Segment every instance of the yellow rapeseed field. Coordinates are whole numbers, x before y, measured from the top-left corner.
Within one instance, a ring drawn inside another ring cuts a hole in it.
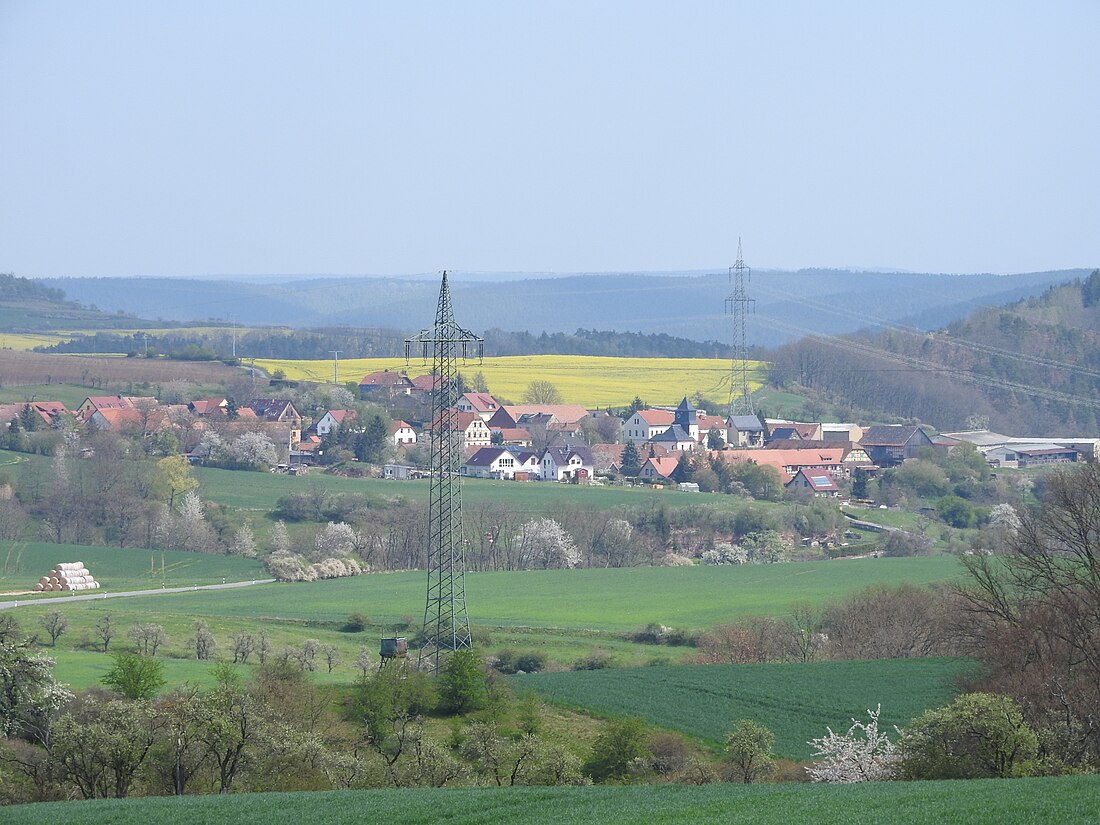
[[[51,346],[60,342],[71,340],[72,335],[66,334],[46,334],[32,333],[28,334],[3,332],[0,335],[0,348],[21,351],[29,351],[38,346]]]
[[[731,361],[723,359],[630,358],[553,355],[487,357],[480,365],[475,359],[459,366],[460,370],[469,383],[479,371],[483,374],[490,392],[514,402],[520,402],[528,385],[535,380],[549,381],[557,387],[566,403],[582,404],[589,407],[626,406],[638,395],[648,404],[670,405],[698,392],[713,400],[724,401],[729,398]],[[412,377],[428,373],[431,369],[417,358],[406,364],[403,358],[341,359],[339,366],[339,382],[358,381],[366,374],[382,369],[405,370]],[[256,365],[271,373],[282,369],[287,379],[331,382],[334,374],[332,361],[274,360],[256,359]],[[760,386],[761,362],[754,362],[750,388],[754,390]]]

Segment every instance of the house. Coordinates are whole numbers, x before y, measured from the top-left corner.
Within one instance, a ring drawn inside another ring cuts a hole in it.
[[[588,411],[583,405],[563,404],[524,404],[520,405],[501,405],[497,411],[491,416],[487,423],[492,427],[507,428],[515,428],[524,416],[546,416],[549,423],[560,424],[576,424],[588,415]]]
[[[96,410],[121,409],[137,409],[148,410],[154,408],[157,404],[157,398],[149,396],[129,396],[115,395],[111,396],[88,396],[76,410],[76,417],[85,424]]]
[[[527,474],[537,475],[539,471],[539,459],[537,454],[529,450],[499,447],[482,447],[469,456],[461,468],[461,475],[472,477],[513,480],[518,472],[522,478]]]
[[[663,456],[650,456],[645,460],[637,477],[649,480],[653,480],[669,478],[679,465],[679,461],[677,456],[669,455]]]
[[[414,428],[407,422],[403,420],[398,420],[391,423],[390,428],[390,434],[393,440],[394,446],[409,445],[417,444],[417,434]]]
[[[716,431],[724,443],[729,443],[729,427],[725,418],[717,415],[708,415],[705,411],[697,410],[696,415],[698,430],[698,442],[702,447],[707,447],[711,431]]]
[[[525,428],[490,428],[492,436],[496,438],[502,446],[510,446],[531,447],[533,442],[531,433]]]
[[[787,441],[802,441],[802,437],[797,428],[783,424],[772,429],[768,438],[768,444]]]
[[[426,374],[411,379],[411,385],[408,394],[412,396],[429,396],[440,388],[442,380],[438,374]]]
[[[53,427],[60,423],[61,416],[71,414],[61,402],[51,401],[40,402],[35,401],[21,403],[5,404],[0,404],[0,427],[5,427],[14,419],[22,417],[25,409],[29,408],[38,425],[46,427]]]
[[[625,448],[624,444],[595,444],[590,447],[593,458],[593,465],[595,474],[616,474],[620,471],[622,464],[622,455]]]
[[[823,441],[823,434],[822,425],[818,423],[809,423],[799,422],[783,419],[766,419],[766,423],[774,438],[777,429],[792,430],[796,433],[799,440],[816,441]],[[791,435],[787,434],[781,437],[791,438]]]
[[[727,442],[730,446],[750,448],[758,448],[763,446],[765,429],[759,418],[754,415],[731,415],[727,420]]]
[[[460,397],[456,405],[457,409],[462,412],[473,412],[478,414],[484,421],[488,422],[500,407],[498,403],[489,393],[467,392]]]
[[[868,428],[860,442],[860,446],[865,450],[872,461],[879,467],[892,467],[916,456],[920,448],[933,446],[933,442],[920,426],[914,425],[876,425]]]
[[[622,433],[624,441],[630,441],[639,446],[649,441],[654,436],[667,429],[675,421],[672,411],[660,409],[639,410],[625,420],[622,426]]]
[[[238,410],[238,418],[246,418],[245,409],[249,410],[257,419],[266,424],[276,424],[287,425],[289,429],[288,449],[293,449],[301,440],[303,419],[290,400],[274,398],[259,398],[250,400],[248,404]],[[267,434],[278,444],[282,442],[281,430],[278,435]]]
[[[828,442],[841,442],[858,443],[862,438],[865,430],[857,424],[853,423],[821,423],[821,440]]]
[[[575,445],[546,447],[539,455],[540,478],[545,481],[573,481],[590,479],[594,473],[593,457],[589,448],[581,443]]]
[[[146,413],[136,408],[113,408],[108,407],[101,409],[94,409],[84,423],[99,430],[109,430],[119,432],[135,432],[144,433],[146,428]]]
[[[223,415],[227,414],[228,403],[228,399],[223,397],[211,397],[194,400],[187,405],[189,410],[196,416]]]
[[[432,421],[431,429],[436,430],[445,423],[453,427],[460,435],[460,444],[462,448],[489,446],[491,442],[491,432],[485,421],[477,413],[467,412],[460,412],[453,409],[446,415],[447,421],[442,421],[438,418]]]
[[[288,453],[290,462],[294,462],[311,464],[316,461],[316,457],[322,454],[322,441],[320,436],[314,434],[310,434],[305,436],[295,445],[289,449]]]
[[[787,490],[809,490],[816,497],[836,497],[840,496],[840,490],[832,476],[827,470],[810,470],[803,467],[784,485]]]
[[[1047,445],[1005,445],[983,449],[982,452],[988,462],[994,466],[1024,468],[1052,464],[1073,463],[1081,460],[1077,449],[1051,444]]]
[[[391,371],[387,369],[373,372],[363,377],[359,383],[359,395],[361,399],[385,397],[394,397],[411,394],[413,383],[404,371]]]
[[[357,414],[355,410],[338,409],[336,410],[329,410],[312,426],[317,435],[323,438],[341,427],[349,425],[355,420]]]
[[[670,452],[685,452],[694,450],[697,445],[696,439],[679,424],[675,423],[664,431],[651,438],[649,443],[663,446]]]
[[[772,449],[756,450],[749,453],[742,451],[719,451],[711,452],[711,456],[717,456],[726,462],[749,461],[759,465],[774,467],[783,477],[784,482],[788,481],[802,469],[825,470],[833,474],[843,474],[845,470],[843,461],[846,448],[836,446],[828,448],[790,449]]]

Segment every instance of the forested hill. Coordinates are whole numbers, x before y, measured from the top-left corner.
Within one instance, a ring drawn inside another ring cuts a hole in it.
[[[456,316],[465,327],[479,331],[495,328],[536,334],[572,333],[579,328],[666,335],[693,340],[730,341],[730,320],[723,301],[732,289],[723,268],[715,273],[696,272],[649,274],[601,273],[491,281],[454,272],[450,281]],[[245,281],[174,278],[101,278],[47,279],[42,282],[86,303],[152,318],[180,321],[230,320],[239,325],[271,325],[304,328],[335,327],[421,329],[433,318],[438,284],[434,278],[333,277],[290,280]],[[868,324],[859,312],[869,307],[885,322],[941,326],[980,306],[999,304],[1038,294],[1051,285],[1086,276],[1088,271],[1043,272],[1014,275],[948,275],[815,269],[796,271],[754,271],[748,289],[757,309],[748,326],[749,343],[772,347],[811,332],[831,335],[857,331]]]
[[[224,326],[145,333],[114,333],[107,331],[75,337],[70,341],[38,349],[44,352],[91,353],[148,351],[191,360],[227,359],[234,353],[245,358],[300,359],[327,359],[335,349],[345,358],[398,357],[404,354],[404,341],[410,332],[390,329],[342,328],[295,330],[287,328],[264,328],[241,331]],[[510,332],[490,328],[484,334],[486,353],[493,356],[546,354],[686,358],[721,358],[730,356],[730,345],[719,342],[702,342],[660,334],[625,333],[579,329],[574,334]]]
[[[1050,288],[1040,295],[1005,306],[981,309],[932,333],[899,327],[864,336],[850,336],[831,341],[809,338],[781,347],[774,354],[773,383],[784,386],[800,386],[819,392],[823,396],[881,416],[915,418],[947,430],[984,426],[1013,435],[1062,436],[1100,434],[1100,269],[1083,279]]]
[[[12,332],[41,332],[55,329],[80,328],[96,328],[122,325],[137,326],[137,320],[120,313],[108,314],[67,299],[64,290],[34,280],[16,276],[10,273],[0,273],[0,330]]]

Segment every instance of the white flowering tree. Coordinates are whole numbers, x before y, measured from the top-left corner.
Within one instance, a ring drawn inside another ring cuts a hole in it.
[[[315,536],[315,557],[339,557],[353,554],[363,543],[363,538],[353,527],[344,522],[330,522]]]
[[[289,553],[291,549],[290,537],[285,524],[282,520],[278,520],[273,526],[270,533],[270,539],[271,551],[274,553]]]
[[[273,442],[267,435],[257,432],[246,432],[234,441],[232,451],[234,459],[242,464],[254,467],[274,465],[278,463],[279,457],[278,450]]]
[[[815,749],[814,758],[818,760],[806,769],[813,782],[851,783],[892,779],[895,775],[898,756],[895,744],[879,729],[880,705],[874,711],[868,710],[869,721],[865,723],[852,718],[853,724],[845,734],[838,734],[828,727],[826,736],[810,740],[809,744]]]
[[[247,522],[243,522],[235,531],[230,550],[232,554],[250,558],[254,558],[257,554],[257,546],[254,533],[250,526]]]
[[[716,544],[712,549],[705,550],[701,555],[702,562],[707,565],[739,565],[746,564],[749,560],[747,551],[739,545],[724,542]]]
[[[520,548],[520,569],[555,568],[572,568],[581,562],[581,554],[574,540],[564,528],[553,519],[541,518],[527,522],[519,529],[518,544]]]

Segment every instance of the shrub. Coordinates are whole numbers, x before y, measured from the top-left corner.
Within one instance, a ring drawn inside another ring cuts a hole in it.
[[[596,647],[587,656],[577,660],[573,664],[572,668],[574,671],[595,670],[606,669],[614,666],[613,657],[605,651]]]
[[[767,776],[775,769],[775,759],[773,754],[775,735],[771,730],[760,724],[748,719],[741,719],[736,722],[733,728],[727,736],[725,748],[728,760],[738,780],[746,784],[751,784]]]
[[[359,633],[364,631],[368,626],[370,621],[368,616],[362,613],[357,612],[349,615],[345,623],[341,629],[345,632],[354,633]]]
[[[481,660],[473,650],[458,650],[450,654],[440,669],[438,681],[440,700],[439,709],[451,713],[462,713],[482,709],[487,705],[489,699],[487,682]]]
[[[644,772],[648,759],[651,755],[649,747],[650,733],[645,721],[636,717],[606,721],[593,743],[592,752],[583,769],[596,782],[622,781]]]
[[[498,654],[496,668],[500,672],[505,674],[528,673],[538,672],[545,668],[546,660],[545,655],[536,651],[517,651],[505,650]]]

